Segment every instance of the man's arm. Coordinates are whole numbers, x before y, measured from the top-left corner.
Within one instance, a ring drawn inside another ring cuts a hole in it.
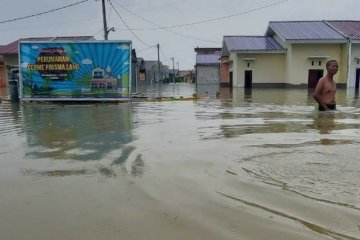
[[[326,104],[325,105],[322,101],[322,93],[324,86],[324,80],[322,79],[320,79],[317,85],[313,96],[316,101],[325,111],[329,110],[329,109]]]

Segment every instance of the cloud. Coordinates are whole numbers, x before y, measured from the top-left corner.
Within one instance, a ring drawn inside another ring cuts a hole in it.
[[[123,63],[125,64],[123,65],[129,65],[129,62],[127,61]]]
[[[22,63],[21,64],[21,68],[27,68],[27,65],[30,63],[24,62]]]
[[[88,65],[92,64],[92,60],[90,59],[83,59],[82,62],[82,64],[87,64]]]
[[[126,50],[130,49],[129,45],[121,44],[123,45],[120,45],[116,48],[122,50]]]
[[[36,45],[32,45],[32,47],[30,48],[34,49],[38,49],[40,48]]]

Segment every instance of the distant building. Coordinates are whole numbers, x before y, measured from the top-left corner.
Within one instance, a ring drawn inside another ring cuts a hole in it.
[[[163,62],[154,61],[150,61],[142,59],[139,59],[139,81],[142,85],[142,83],[151,84],[158,82],[163,82],[168,80],[169,78],[169,68],[166,66],[161,63]]]
[[[177,79],[179,76],[179,70],[177,69],[169,69],[169,80],[168,82],[172,83],[177,81]]]
[[[181,70],[179,71],[178,72],[178,77],[180,82],[193,83],[195,77],[194,75],[194,71],[190,70]]]
[[[220,64],[221,52],[221,48],[200,48],[198,47],[194,49],[196,53],[196,63],[195,67],[196,77],[196,84],[202,85],[203,84],[220,84]]]

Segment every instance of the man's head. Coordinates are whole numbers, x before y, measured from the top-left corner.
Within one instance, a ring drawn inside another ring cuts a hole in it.
[[[338,62],[335,60],[329,60],[326,64],[326,68],[329,74],[334,75],[337,73],[338,69]]]

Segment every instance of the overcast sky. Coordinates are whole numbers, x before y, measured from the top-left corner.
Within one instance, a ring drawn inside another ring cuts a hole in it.
[[[106,0],[108,28],[115,27],[115,32],[109,32],[109,40],[131,40],[138,56],[148,60],[157,60],[157,51],[155,47],[150,47],[159,43],[161,51],[160,60],[172,69],[172,57],[174,57],[175,68],[186,69],[193,69],[195,62],[195,56],[194,47],[220,47],[224,35],[264,35],[269,21],[292,20],[360,20],[360,0],[221,0],[111,0],[112,5]],[[0,37],[0,45],[5,45],[20,38],[29,37],[69,36],[86,35],[94,36],[97,40],[104,40],[101,1],[92,0],[60,10],[26,19],[8,22],[4,21],[40,13],[82,1],[80,0],[1,0],[0,17]],[[132,31],[127,30],[128,26]]]

